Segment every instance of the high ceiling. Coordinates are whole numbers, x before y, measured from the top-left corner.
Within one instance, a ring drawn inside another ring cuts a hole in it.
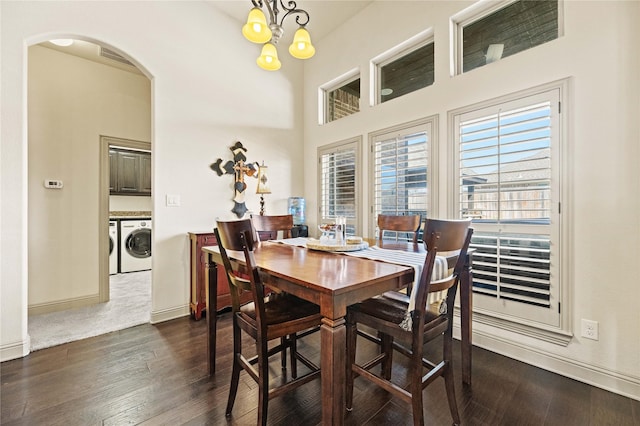
[[[296,2],[298,8],[306,10],[311,17],[307,28],[311,34],[312,40],[315,43],[370,4],[374,0],[344,0],[340,1],[300,0]],[[64,47],[55,46],[49,42],[42,42],[42,46],[132,72],[141,74],[139,70],[115,53],[107,51],[106,58],[99,45],[79,40],[76,40],[72,46]],[[238,22],[238,32],[245,22],[249,11],[253,6],[250,0],[207,0],[208,3]],[[288,17],[283,25],[285,32],[284,37],[291,37],[296,29],[295,17]],[[290,0],[283,0],[287,5]],[[281,11],[280,17],[284,16]],[[282,11],[282,7],[278,8]]]
[[[330,0],[326,1],[322,0],[296,0],[297,7],[308,12],[310,16],[310,21],[307,27],[314,43],[325,36],[373,2],[373,0],[350,0],[334,1]],[[253,6],[251,0],[210,0],[209,3],[224,13],[238,21],[241,26],[246,22],[247,16],[250,10]],[[290,16],[286,20],[283,26],[285,30],[285,37],[289,34],[292,36],[296,29],[295,18]],[[289,0],[282,0],[286,6]],[[278,8],[282,12],[282,6]],[[280,18],[284,14],[280,12]]]

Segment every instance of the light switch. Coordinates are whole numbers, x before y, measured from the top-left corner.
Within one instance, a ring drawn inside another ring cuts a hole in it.
[[[180,195],[175,195],[167,194],[166,197],[166,206],[171,207],[176,207],[181,205],[181,200]]]

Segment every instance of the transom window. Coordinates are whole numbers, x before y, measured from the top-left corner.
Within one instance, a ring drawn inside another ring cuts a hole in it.
[[[327,87],[321,89],[323,99],[324,111],[324,117],[321,123],[328,123],[353,114],[360,111],[361,83],[359,73],[342,78],[336,83],[331,84]]]
[[[559,19],[559,0],[518,0],[499,3],[497,7],[468,16],[457,22],[457,73],[466,72],[558,38],[560,34]]]
[[[382,103],[434,84],[434,45],[432,33],[428,32],[418,37],[418,43],[410,39],[408,48],[404,44],[372,61],[376,66],[376,97],[377,103]]]

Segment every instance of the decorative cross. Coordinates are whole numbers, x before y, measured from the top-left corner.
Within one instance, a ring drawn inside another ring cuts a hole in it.
[[[232,174],[235,176],[234,189],[234,206],[231,211],[239,218],[243,217],[247,210],[244,199],[244,192],[246,188],[246,184],[244,181],[244,175],[257,177],[258,165],[253,163],[246,163],[246,157],[244,153],[248,150],[242,146],[242,142],[238,141],[230,149],[233,154],[233,161],[229,160],[221,167],[222,159],[220,158],[210,165],[210,168],[216,172],[220,176],[227,174]]]

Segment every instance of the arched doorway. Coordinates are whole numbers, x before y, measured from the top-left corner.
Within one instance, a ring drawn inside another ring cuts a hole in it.
[[[61,311],[72,308],[96,306],[109,300],[109,209],[108,168],[101,159],[101,136],[107,135],[151,142],[151,84],[147,73],[136,65],[121,52],[96,40],[73,38],[72,46],[57,46],[46,40],[29,46],[28,89],[28,132],[29,208],[28,213],[29,315]],[[56,182],[57,187],[48,187],[45,181]]]

